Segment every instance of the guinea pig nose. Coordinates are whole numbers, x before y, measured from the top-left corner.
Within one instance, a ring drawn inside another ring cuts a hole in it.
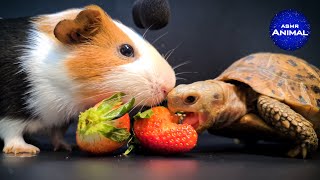
[[[168,94],[171,90],[172,89],[165,86],[164,85],[161,89],[161,90],[166,97]]]
[[[197,102],[198,98],[197,96],[193,95],[189,95],[185,97],[184,102],[185,104],[190,105],[191,105]]]

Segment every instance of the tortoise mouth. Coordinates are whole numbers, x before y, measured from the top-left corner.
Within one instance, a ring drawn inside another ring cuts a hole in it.
[[[200,128],[201,130],[201,125],[206,121],[207,117],[208,116],[204,113],[196,112],[177,112],[176,115],[180,117],[180,119],[179,123],[183,124],[187,124],[191,125],[197,132]]]

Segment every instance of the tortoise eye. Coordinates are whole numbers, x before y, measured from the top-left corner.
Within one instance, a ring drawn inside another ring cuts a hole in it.
[[[127,44],[123,44],[121,45],[119,50],[122,55],[128,57],[134,57],[134,50],[131,45]]]
[[[196,96],[189,95],[191,96],[187,96],[184,100],[184,103],[188,105],[194,104],[198,99]]]

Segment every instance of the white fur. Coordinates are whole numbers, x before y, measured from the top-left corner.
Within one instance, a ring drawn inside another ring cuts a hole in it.
[[[27,101],[27,108],[32,111],[34,117],[39,117],[37,121],[45,127],[58,126],[69,121],[70,117],[75,115],[79,112],[72,93],[75,86],[72,81],[68,78],[63,61],[70,56],[70,51],[45,34],[35,30],[30,32],[30,39],[28,47],[25,52],[25,54],[21,59],[21,65],[24,71],[28,72],[28,77],[27,81],[31,82],[32,89],[29,93],[31,97]],[[35,126],[28,126],[27,131],[36,131]]]
[[[53,14],[49,14],[40,16],[41,17],[45,17],[41,22],[42,25],[46,25],[54,27],[56,26],[56,24],[67,17],[71,18],[69,19],[74,19],[81,10],[84,10],[81,8],[73,8],[75,9],[71,9],[59,12]]]
[[[27,123],[21,120],[16,120],[5,117],[0,120],[0,136],[5,142],[5,143],[10,139],[20,136],[22,136],[23,133],[25,128],[27,125]]]
[[[32,87],[30,93],[31,97],[27,102],[27,106],[33,113],[34,117],[40,117],[36,120],[42,125],[32,126],[26,126],[25,132],[36,132],[37,128],[58,126],[67,122],[72,116],[77,116],[79,112],[85,108],[85,105],[78,104],[82,101],[78,101],[75,94],[83,84],[76,84],[68,75],[67,69],[64,65],[64,60],[69,59],[72,54],[71,50],[64,46],[45,34],[36,30],[30,31],[30,40],[24,55],[21,59],[23,70],[28,73],[28,80]],[[128,97],[133,96],[137,98],[136,104],[154,105],[162,101],[165,97],[163,90],[170,91],[175,85],[175,74],[171,67],[164,58],[160,55],[156,49],[147,42],[139,35],[129,28],[118,22],[114,22],[134,43],[134,47],[138,50],[141,57],[134,62],[115,68],[114,73],[106,75],[106,86],[111,87],[113,91],[122,91],[129,95]],[[47,22],[53,26],[63,19],[64,15],[77,14],[82,9],[74,9],[46,16]],[[120,80],[125,83],[119,83]],[[117,84],[112,82],[118,81]]]
[[[63,64],[64,60],[71,56],[70,54],[70,50],[46,34],[38,31],[35,27],[29,31],[28,44],[20,47],[23,51],[23,55],[20,60],[21,71],[25,71],[28,75],[27,79],[23,79],[23,81],[29,81],[31,85],[31,91],[26,93],[30,95],[30,98],[26,102],[27,109],[32,112],[32,117],[28,120],[13,119],[9,117],[0,118],[0,137],[5,141],[5,148],[12,147],[35,148],[31,145],[26,144],[23,138],[23,134],[28,133],[35,133],[41,131],[45,131],[55,126],[60,126],[68,122],[72,116],[77,115],[80,111],[79,107],[75,101],[72,93],[76,86],[73,83],[67,76],[67,73]],[[41,21],[43,25],[46,24],[53,27],[66,16],[75,15],[82,9],[73,9],[62,12],[46,16],[45,21]]]
[[[176,80],[174,71],[165,59],[161,56],[157,50],[139,35],[131,29],[124,25],[116,21],[114,21],[117,26],[131,39],[134,44],[135,49],[139,51],[140,57],[135,62],[120,66],[119,68],[120,70],[115,73],[115,78],[109,77],[111,76],[106,77],[107,82],[111,79],[115,79],[122,74],[124,84],[118,84],[117,86],[119,90],[121,89],[126,91],[126,93],[136,97],[137,102],[141,104],[148,105],[154,105],[159,103],[164,100],[166,94],[162,91],[170,91],[175,85]]]
[[[29,43],[24,48],[24,54],[21,58],[21,68],[29,75],[25,81],[29,81],[31,85],[31,91],[27,93],[31,96],[26,103],[28,109],[33,113],[31,119],[26,121],[11,119],[7,117],[0,120],[0,137],[4,139],[6,144],[25,144],[22,135],[25,133],[32,133],[47,129],[67,123],[71,117],[78,115],[80,111],[84,110],[86,105],[78,104],[82,102],[77,100],[76,95],[84,84],[76,84],[68,75],[67,69],[64,64],[66,59],[70,59],[73,53],[70,49],[45,33],[38,31],[35,26],[29,33]],[[134,43],[135,50],[138,50],[141,57],[134,62],[115,68],[112,74],[105,75],[106,82],[105,87],[110,89],[110,92],[121,91],[129,95],[137,98],[137,105],[154,105],[162,101],[166,94],[162,91],[170,91],[175,85],[175,75],[173,70],[167,62],[157,51],[157,50],[131,29],[118,22],[114,22],[120,29],[127,34]],[[76,16],[82,9],[73,9],[47,16],[41,21],[42,25],[48,25],[52,28],[61,20],[66,16]]]
[[[23,138],[23,134],[28,133],[33,133],[46,130],[53,126],[58,126],[69,121],[70,117],[78,113],[72,100],[73,99],[66,89],[73,89],[72,82],[66,77],[66,73],[62,62],[69,56],[68,49],[66,49],[45,34],[37,31],[35,27],[29,31],[29,40],[27,45],[23,46],[16,45],[22,49],[24,54],[20,59],[21,71],[25,71],[28,75],[27,79],[22,79],[22,81],[29,81],[31,84],[31,91],[26,93],[31,96],[26,103],[28,109],[33,113],[29,120],[23,119],[14,119],[7,117],[0,119],[0,137],[5,141],[5,148],[19,147],[22,148],[37,148],[33,146],[26,144]],[[54,27],[64,16],[79,12],[81,9],[74,9],[54,14],[48,16],[47,21],[43,21],[43,23]]]
[[[21,59],[21,68],[28,73],[28,77],[27,81],[31,82],[32,90],[28,93],[32,96],[27,101],[27,108],[32,111],[34,117],[38,117],[37,122],[27,125],[25,131],[28,132],[35,132],[44,127],[58,126],[69,121],[72,116],[77,115],[80,111],[75,107],[77,106],[71,93],[75,86],[71,80],[67,77],[67,73],[64,64],[64,60],[71,56],[70,54],[70,50],[50,37],[46,34],[39,31],[35,28],[29,32],[29,43],[24,50],[24,55]],[[41,21],[42,25],[48,25],[55,27],[57,23],[66,17],[75,16],[83,9],[71,9],[64,11],[47,15],[43,15],[44,19]]]
[[[30,150],[34,149],[35,150],[39,149],[35,147],[26,143],[23,138],[23,133],[24,135],[26,128],[27,130],[29,126],[32,129],[36,128],[37,132],[40,124],[36,121],[31,121],[29,122],[22,119],[11,119],[7,117],[4,118],[0,119],[0,138],[4,140],[4,151],[14,148],[25,148]]]

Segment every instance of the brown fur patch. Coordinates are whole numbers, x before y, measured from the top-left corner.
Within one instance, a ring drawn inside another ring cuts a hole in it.
[[[102,9],[97,6],[89,6],[85,9],[91,9],[99,11],[101,15],[101,27],[100,31],[91,38],[90,42],[74,45],[74,56],[66,61],[66,66],[69,71],[70,76],[77,81],[82,84],[99,84],[105,81],[105,76],[113,69],[118,66],[126,64],[138,59],[140,55],[137,52],[132,41],[113,21]],[[121,44],[130,44],[134,48],[135,52],[134,57],[126,57],[120,54],[118,49]],[[87,97],[97,93],[97,89],[87,86],[88,87],[83,89],[82,96]]]
[[[42,17],[35,18],[35,24],[38,26],[36,26],[39,31],[44,32],[48,34],[50,34],[51,31],[53,31],[53,26],[50,24],[43,23],[48,19],[46,18],[42,16]]]
[[[39,16],[33,19],[33,23],[34,23],[36,28],[41,32],[45,33],[49,36],[53,38],[55,38],[53,32],[53,31],[56,26],[58,22],[62,20],[75,19],[79,12],[79,10],[75,10],[73,9],[71,10],[67,10],[63,12],[64,14],[64,16],[63,17],[55,18],[45,15]]]
[[[60,41],[58,41],[54,35],[54,29],[59,22],[65,20],[73,20],[77,17],[79,13],[88,10],[99,12],[101,16],[101,27],[98,32],[91,36],[89,41],[80,41],[83,43],[71,44],[65,44],[66,49],[71,52],[70,58],[64,61],[70,77],[75,81],[86,86],[81,89],[81,97],[90,97],[99,93],[103,93],[103,89],[97,89],[96,86],[105,81],[105,76],[113,69],[118,66],[132,62],[140,56],[131,39],[125,34],[101,8],[95,5],[91,5],[85,7],[82,11],[78,9],[71,9],[55,14],[38,16],[33,20],[34,24],[38,31],[45,33],[54,40],[62,45],[65,45]],[[120,54],[118,47],[123,44],[130,44],[134,50],[134,57],[126,57]]]
[[[71,44],[82,43],[88,41],[90,41],[92,37],[100,31],[102,25],[101,22],[101,15],[99,11],[90,9],[86,9],[86,10],[81,11],[74,20],[63,20],[59,22],[56,26],[54,30],[54,34],[57,39],[62,42],[67,44]]]

